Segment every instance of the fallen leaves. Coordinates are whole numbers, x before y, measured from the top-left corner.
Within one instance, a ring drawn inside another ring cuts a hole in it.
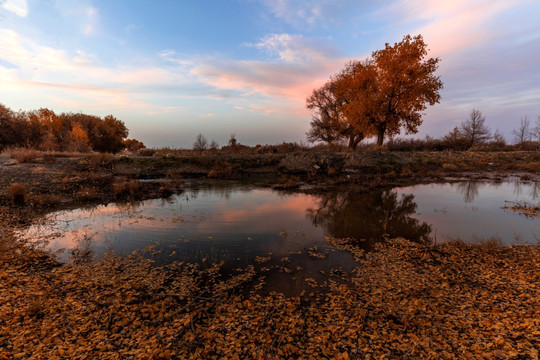
[[[540,246],[492,247],[452,243],[430,246],[399,239],[378,246],[375,252],[354,254],[360,264],[353,272],[330,271],[324,284],[305,279],[319,291],[291,298],[279,293],[261,294],[264,276],[253,266],[223,274],[220,264],[193,265],[181,263],[159,266],[140,256],[121,258],[109,254],[98,263],[85,262],[58,266],[44,254],[8,240],[5,231],[0,246],[0,359],[135,359],[304,358],[370,359],[391,358],[536,359],[540,343]],[[347,240],[328,238],[329,242],[345,248],[350,246]]]

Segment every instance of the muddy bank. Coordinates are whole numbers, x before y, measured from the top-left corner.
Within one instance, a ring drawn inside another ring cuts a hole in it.
[[[204,176],[222,178],[261,174],[292,174],[304,177],[309,181],[348,175],[341,180],[355,181],[354,175],[384,175],[398,177],[452,174],[466,172],[486,171],[495,172],[517,171],[540,172],[540,152],[519,152],[372,152],[356,153],[300,152],[276,155],[238,155],[166,157],[140,157],[120,158],[116,170],[140,177],[160,177],[176,175],[187,176]]]
[[[516,175],[525,179],[537,180],[540,169],[540,152],[407,152],[323,153],[302,152],[286,154],[161,157],[130,157],[99,154],[79,157],[47,156],[22,163],[3,157],[0,166],[0,206],[3,210],[0,221],[27,223],[37,214],[55,209],[88,204],[141,200],[168,196],[182,191],[184,180],[194,178],[229,179],[251,179],[260,186],[267,186],[282,190],[296,190],[321,192],[344,185],[352,185],[365,190],[376,187],[407,185],[459,177],[474,179],[500,180],[505,176]]]

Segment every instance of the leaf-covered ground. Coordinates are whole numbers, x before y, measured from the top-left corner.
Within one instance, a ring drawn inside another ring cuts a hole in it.
[[[252,267],[239,270],[233,276],[221,277],[218,265],[204,268],[194,265],[179,263],[156,267],[152,261],[138,256],[122,258],[111,255],[96,263],[81,261],[59,267],[47,255],[13,242],[7,230],[0,231],[0,359],[237,359],[260,358],[416,359],[421,358],[444,359],[537,359],[540,345],[540,246],[499,247],[495,246],[473,246],[456,243],[437,245],[420,245],[401,239],[391,241],[371,253],[355,253],[360,264],[352,273],[334,273],[323,285],[312,281],[313,293],[291,299],[276,293],[265,295],[257,291],[262,276]],[[336,245],[354,251],[346,242],[335,240]]]

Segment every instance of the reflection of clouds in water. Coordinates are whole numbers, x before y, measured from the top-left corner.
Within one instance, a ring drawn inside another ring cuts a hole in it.
[[[230,189],[201,189],[195,192],[200,196],[186,201],[186,193],[169,200],[154,200],[133,204],[112,204],[90,208],[59,212],[51,215],[46,226],[34,227],[26,234],[33,236],[38,232],[53,234],[50,246],[56,248],[71,248],[78,247],[81,239],[91,236],[95,248],[102,248],[112,241],[115,247],[122,248],[137,246],[152,239],[178,243],[180,238],[191,238],[191,242],[184,243],[185,247],[194,246],[199,240],[199,245],[208,246],[200,242],[213,235],[222,242],[219,246],[232,242],[247,242],[247,235],[255,239],[247,246],[264,247],[265,251],[285,254],[307,244],[311,241],[307,236],[294,234],[297,230],[312,229],[305,217],[305,209],[315,203],[315,197],[300,194],[288,195],[279,194],[269,189],[238,190]],[[279,231],[286,231],[292,234],[287,241],[279,238]],[[135,240],[128,244],[126,238]],[[323,238],[321,233],[318,238]]]
[[[484,231],[503,231],[499,227],[512,228],[517,221],[507,216],[499,218],[501,197],[512,196],[512,191],[525,195],[538,196],[539,184],[505,183],[494,184],[468,181],[459,183],[422,185],[390,190],[361,193],[348,190],[334,191],[319,195],[282,193],[260,188],[228,188],[196,190],[197,198],[190,197],[191,190],[166,200],[151,200],[133,204],[113,204],[51,214],[46,225],[34,225],[26,235],[35,238],[50,235],[50,246],[71,248],[80,246],[81,239],[91,236],[94,249],[101,251],[110,246],[124,253],[143,247],[156,240],[161,240],[165,244],[176,244],[188,253],[199,248],[205,251],[213,247],[219,252],[226,250],[236,254],[265,254],[269,252],[285,256],[290,252],[324,243],[324,234],[368,240],[363,245],[367,248],[384,237],[402,236],[412,240],[427,239],[433,226],[434,231],[452,234],[467,228]],[[463,209],[463,202],[482,201],[474,206],[481,210],[472,212]],[[278,235],[281,230],[289,234],[285,240]],[[445,217],[435,213],[433,209],[443,209]],[[426,206],[419,208],[417,202]]]
[[[250,217],[255,217],[265,215],[278,216],[282,218],[285,218],[290,215],[287,213],[298,214],[303,214],[307,208],[314,205],[316,201],[316,197],[308,195],[292,195],[285,197],[281,197],[281,201],[277,202],[268,202],[248,208],[240,207],[236,207],[232,209],[224,209],[223,219],[227,222],[235,222]],[[264,221],[271,221],[275,218],[267,218],[261,219]]]

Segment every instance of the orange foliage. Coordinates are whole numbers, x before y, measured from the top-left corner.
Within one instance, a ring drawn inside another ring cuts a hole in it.
[[[69,134],[70,150],[74,151],[85,152],[89,151],[90,149],[89,141],[87,132],[83,128],[81,124],[75,123],[73,127]]]
[[[431,58],[424,60],[427,54],[427,46],[420,34],[414,38],[407,34],[402,41],[391,46],[387,43],[384,49],[373,52],[371,58],[359,61],[352,61],[346,65],[344,69],[320,89],[315,90],[312,96],[307,101],[307,107],[318,112],[312,123],[312,130],[307,136],[313,138],[313,131],[329,128],[339,133],[344,123],[353,127],[357,133],[367,136],[377,136],[377,145],[382,145],[385,136],[393,136],[399,134],[402,128],[408,133],[416,133],[418,127],[422,122],[422,112],[427,108],[427,104],[432,105],[440,101],[439,91],[442,87],[442,81],[434,73],[438,67],[439,58]],[[321,137],[314,139],[328,141]]]

